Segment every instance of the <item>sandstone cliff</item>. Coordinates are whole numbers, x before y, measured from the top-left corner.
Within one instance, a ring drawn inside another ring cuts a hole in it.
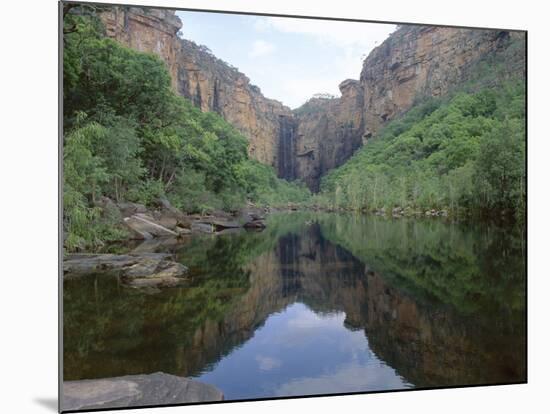
[[[313,99],[294,111],[298,119],[298,135],[296,139],[296,177],[304,180],[313,191],[318,189],[320,177],[328,171],[344,163],[360,146],[368,141],[385,124],[408,110],[418,101],[424,98],[444,96],[457,87],[471,81],[478,83],[502,81],[502,77],[525,74],[525,38],[523,33],[489,30],[478,30],[407,25],[401,27],[393,33],[365,59],[359,81],[346,80],[340,86],[341,98],[326,100]],[[505,65],[493,74],[480,80],[480,66],[496,57]],[[511,40],[519,40],[519,46],[510,52]]]
[[[146,9],[125,6],[113,7],[102,13],[100,17],[104,24],[107,36],[113,38],[131,48],[144,52],[154,53],[161,57],[166,63],[170,72],[173,86],[176,87],[178,70],[178,56],[179,46],[177,40],[177,32],[182,28],[182,22],[172,11],[164,9]]]
[[[249,141],[249,155],[260,162],[278,167],[278,155],[279,133],[281,126],[280,118],[291,116],[291,110],[276,100],[265,98],[258,87],[251,84],[249,78],[237,70],[213,55],[203,46],[199,46],[189,40],[179,39],[180,47],[179,51],[178,92],[189,99],[204,111],[214,111],[218,113],[247,137]]]
[[[418,99],[431,96],[442,96],[475,77],[479,63],[491,56],[505,53],[513,38],[523,46],[506,55],[505,67],[494,80],[512,74],[521,74],[525,72],[524,34],[494,30],[477,30],[428,26],[403,25],[393,33],[365,59],[359,80],[346,80],[340,84],[341,98],[313,98],[301,107],[292,111],[281,103],[264,97],[259,88],[253,85],[244,74],[216,57],[206,48],[177,36],[183,24],[173,11],[119,6],[101,14],[107,35],[137,50],[155,53],[166,62],[171,74],[174,89],[204,111],[216,111],[249,139],[249,155],[256,160],[275,167],[279,176],[288,180],[301,179],[314,191],[318,190],[321,176],[331,169],[341,165],[386,123],[410,109]]]
[[[294,178],[302,178],[311,190],[317,191],[322,174],[344,163],[362,144],[362,137],[364,128],[363,117],[363,87],[358,81],[349,79],[340,84],[341,98],[312,98],[306,104],[294,111],[298,121],[298,128],[295,151],[296,173]]]
[[[515,33],[493,30],[477,30],[457,28],[406,25],[399,28],[378,47],[374,49],[364,61],[360,81],[364,89],[364,111],[367,136],[378,131],[383,124],[411,108],[417,99],[429,96],[435,97],[445,95],[455,87],[471,79],[475,74],[476,63],[491,54],[500,52],[508,46],[510,37],[524,37],[523,33]],[[515,65],[509,67],[512,72],[521,72],[525,68],[524,53],[514,55]]]
[[[278,168],[279,142],[280,131],[285,118],[292,117],[292,111],[280,102],[264,97],[258,87],[252,84],[246,76],[227,63],[217,58],[205,47],[179,37],[178,32],[182,27],[182,23],[173,10],[129,7],[119,6],[100,14],[108,36],[130,47],[143,52],[155,53],[166,62],[170,72],[174,89],[181,95],[189,99],[203,111],[215,111],[240,131],[249,141],[248,153],[251,157],[261,162]]]

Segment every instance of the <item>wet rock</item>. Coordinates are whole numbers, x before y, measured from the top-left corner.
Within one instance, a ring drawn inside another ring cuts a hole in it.
[[[62,410],[82,410],[93,409],[172,404],[182,404],[195,402],[218,401],[223,400],[223,393],[214,386],[185,378],[159,372],[154,374],[142,375],[133,375],[101,379],[70,381],[65,381],[63,385]]]

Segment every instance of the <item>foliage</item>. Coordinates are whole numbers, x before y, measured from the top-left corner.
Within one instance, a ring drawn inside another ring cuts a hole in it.
[[[515,213],[517,217],[523,217],[525,200],[525,143],[524,82],[507,82],[498,89],[487,88],[475,93],[458,93],[449,100],[431,100],[416,106],[402,117],[390,123],[372,140],[344,165],[325,176],[322,181],[322,193],[316,201],[332,206],[357,210],[369,210],[383,207],[390,208],[397,206],[422,209],[431,208],[447,208],[454,212],[473,211],[484,213],[496,210],[504,210]]]
[[[100,227],[116,228],[112,222],[105,222],[104,210],[96,205],[103,195],[115,201],[129,200],[149,205],[161,196],[166,196],[177,206],[188,212],[202,212],[215,209],[234,210],[245,204],[247,199],[263,203],[297,201],[307,198],[309,193],[304,187],[279,180],[272,168],[249,160],[247,153],[247,140],[234,128],[215,113],[203,113],[189,102],[173,92],[167,67],[158,57],[127,48],[103,36],[103,28],[98,18],[91,13],[79,14],[70,12],[65,15],[64,58],[64,168],[65,179],[64,198],[66,246],[69,250],[82,249],[95,246],[120,235],[119,231],[105,233]]]

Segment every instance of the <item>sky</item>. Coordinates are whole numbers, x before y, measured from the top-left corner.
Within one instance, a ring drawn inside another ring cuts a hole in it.
[[[181,11],[176,14],[183,20],[182,37],[206,46],[219,58],[233,65],[250,78],[252,84],[258,85],[266,97],[278,100],[293,109],[303,104],[316,93],[329,93],[340,97],[338,85],[346,79],[358,79],[362,66],[362,62],[371,50],[382,42],[395,29],[395,25],[376,23],[363,23],[272,17]]]

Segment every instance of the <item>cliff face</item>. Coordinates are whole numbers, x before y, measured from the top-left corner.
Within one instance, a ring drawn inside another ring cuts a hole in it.
[[[113,7],[102,13],[100,17],[104,24],[107,36],[113,38],[129,47],[142,52],[154,53],[161,57],[166,63],[170,73],[174,89],[177,84],[179,46],[177,40],[177,32],[182,28],[182,22],[172,11],[163,9],[145,9],[133,7],[122,7]]]
[[[143,52],[155,53],[166,62],[170,72],[174,89],[181,95],[189,99],[203,111],[213,111],[218,113],[242,133],[249,141],[248,153],[251,157],[261,162],[278,168],[279,142],[281,123],[280,118],[292,117],[291,110],[277,101],[264,97],[258,87],[251,84],[249,79],[242,73],[216,57],[206,48],[190,41],[179,38],[177,34],[182,27],[182,23],[173,10],[147,9],[120,6],[103,13],[101,18],[106,28],[106,34],[127,46]],[[283,172],[278,170],[280,176],[284,176]]]
[[[205,48],[187,40],[178,39],[180,47],[179,51],[177,89],[180,94],[188,98],[203,111],[215,111],[240,131],[249,141],[249,155],[259,161],[277,168],[278,164],[280,126],[280,118],[292,116],[290,109],[284,106],[280,102],[264,97],[258,87],[251,84],[249,79],[245,75],[213,55]]]
[[[364,100],[365,132],[367,136],[378,131],[383,124],[411,108],[417,98],[429,96],[435,97],[444,95],[455,87],[471,78],[474,65],[490,53],[502,51],[511,37],[523,37],[523,34],[492,30],[478,30],[424,26],[402,26],[379,46],[371,52],[364,62],[360,77],[360,82],[364,89]],[[524,57],[522,52],[514,57],[516,65],[511,67],[512,72],[524,70]]]
[[[101,17],[106,27],[107,35],[137,50],[155,53],[166,62],[171,74],[174,89],[204,111],[216,111],[249,139],[249,155],[256,160],[275,167],[280,177],[290,180],[301,179],[314,191],[318,190],[321,175],[342,164],[362,145],[386,123],[411,108],[417,99],[429,96],[443,96],[457,86],[470,79],[477,62],[489,55],[504,51],[512,38],[524,38],[524,34],[498,31],[403,25],[392,34],[365,59],[359,80],[346,80],[340,84],[341,97],[332,99],[313,98],[301,107],[293,111],[279,102],[264,97],[258,87],[254,86],[244,74],[216,57],[205,47],[177,37],[183,24],[173,11],[120,6],[103,13]],[[520,49],[507,60],[507,74],[525,72],[524,49]]]
[[[359,81],[347,80],[340,85],[342,96],[337,99],[313,99],[295,111],[299,124],[296,148],[297,178],[303,179],[313,191],[318,190],[320,177],[328,171],[344,163],[360,146],[364,144],[385,124],[411,108],[419,98],[443,96],[459,85],[472,79],[478,62],[489,55],[504,53],[509,44],[511,38],[524,39],[524,34],[490,30],[475,30],[438,27],[412,26],[401,26],[365,58]],[[509,53],[505,69],[499,75],[522,75],[525,70],[524,49],[520,48],[514,53]],[[494,82],[503,80],[495,76]]]
[[[298,134],[296,138],[296,144],[295,161],[297,166],[296,171],[296,177],[304,180],[310,189],[314,191],[318,190],[320,178],[325,172],[342,164],[362,145],[362,137],[364,128],[362,111],[363,105],[363,87],[357,80],[346,80],[339,85],[342,97],[333,99],[319,98],[313,98],[300,108],[294,111],[298,121]]]

